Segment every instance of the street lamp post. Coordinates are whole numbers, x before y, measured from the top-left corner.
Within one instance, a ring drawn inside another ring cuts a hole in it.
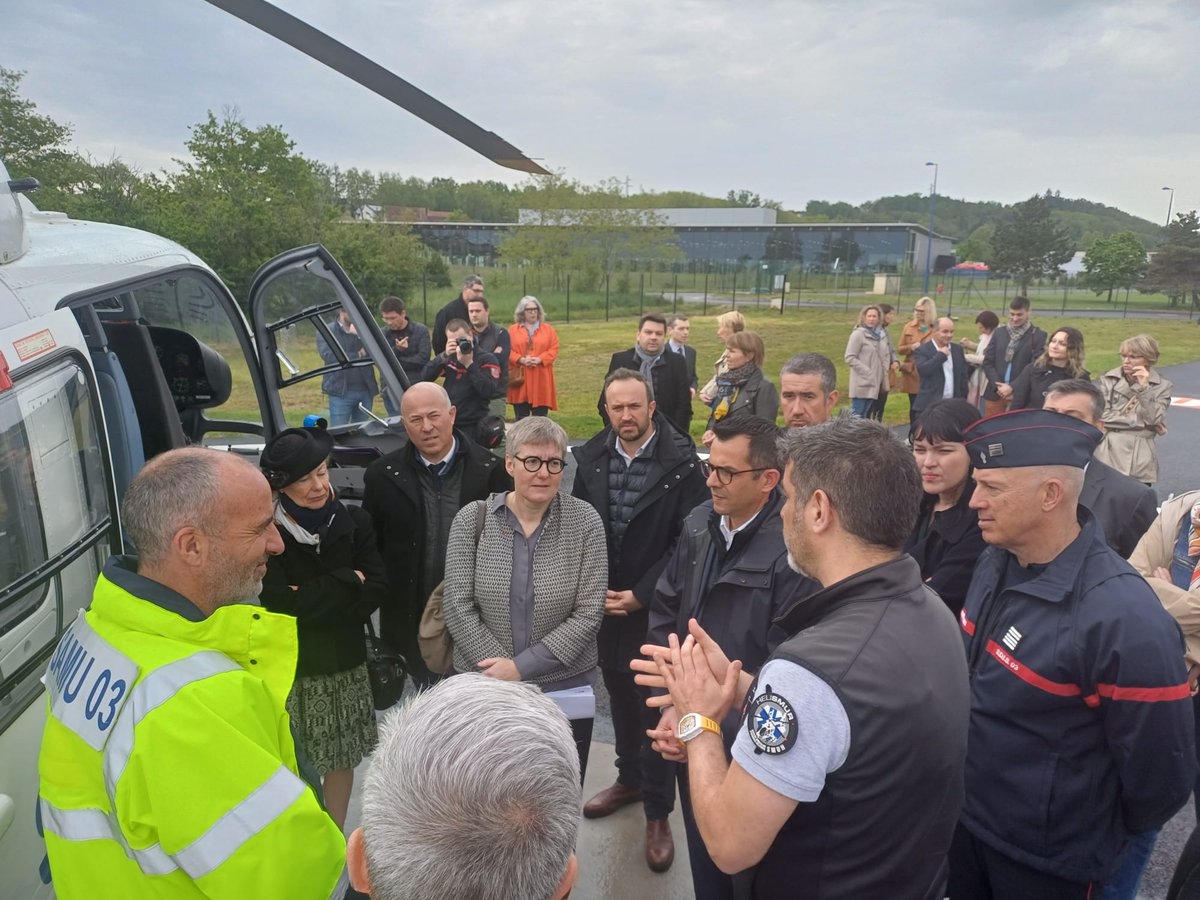
[[[934,213],[938,171],[938,166],[936,162],[928,161],[924,165],[934,167],[934,175],[930,193],[929,228],[927,238],[927,252],[924,277],[924,294],[928,296],[932,258],[932,239],[934,223]]]
[[[1171,215],[1173,204],[1174,188],[1165,186],[1161,190],[1170,192],[1167,216],[1166,221],[1166,226],[1169,227],[1171,220]]]

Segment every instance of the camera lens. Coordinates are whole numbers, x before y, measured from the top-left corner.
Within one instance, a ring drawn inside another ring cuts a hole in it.
[[[460,352],[469,353],[473,350],[473,342],[469,339],[459,337],[456,342]]]

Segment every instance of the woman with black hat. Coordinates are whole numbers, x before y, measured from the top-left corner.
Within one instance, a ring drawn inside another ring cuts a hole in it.
[[[342,505],[330,486],[327,464],[333,441],[323,428],[288,428],[266,444],[260,464],[276,495],[275,522],[284,543],[283,554],[270,558],[260,600],[267,609],[296,616],[299,648],[297,677],[286,704],[301,748],[322,776],[325,807],[340,827],[344,825],[356,765],[375,747],[376,723],[367,669],[364,624],[385,597],[384,572],[369,515],[357,507]]]

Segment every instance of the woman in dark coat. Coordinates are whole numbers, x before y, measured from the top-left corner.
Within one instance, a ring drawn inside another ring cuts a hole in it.
[[[1084,365],[1085,360],[1084,337],[1080,331],[1072,327],[1062,327],[1053,332],[1042,354],[1022,370],[1013,383],[1013,391],[1009,409],[1042,408],[1047,390],[1057,382],[1070,379],[1090,380],[1090,375]]]
[[[968,506],[974,487],[972,464],[964,443],[963,430],[981,417],[978,408],[964,400],[950,399],[935,402],[919,415],[913,427],[913,453],[921,474],[925,495],[915,527],[903,549],[919,563],[922,576],[957,617],[962,607],[978,558],[985,548],[976,512]]]
[[[713,441],[713,425],[724,418],[753,414],[774,423],[779,412],[779,396],[774,384],[763,374],[762,367],[765,362],[765,345],[760,335],[752,331],[739,331],[727,337],[725,358],[728,368],[726,372],[717,376],[710,405],[710,416],[701,440],[706,447]]]
[[[329,484],[327,462],[333,442],[323,428],[286,429],[266,444],[261,459],[262,470],[277,493],[274,521],[284,542],[283,554],[270,558],[261,596],[263,607],[296,617],[299,649],[296,680],[286,704],[301,748],[321,775],[325,807],[340,827],[344,825],[356,765],[375,748],[376,723],[366,662],[365,624],[385,594],[384,572],[369,515],[358,507],[342,505]]]

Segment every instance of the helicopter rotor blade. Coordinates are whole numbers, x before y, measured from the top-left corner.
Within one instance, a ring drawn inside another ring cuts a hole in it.
[[[550,174],[547,170],[494,133],[484,129],[433,97],[347,46],[292,15],[263,0],[207,0],[210,4],[239,18],[353,80],[420,118],[439,130],[499,165],[533,174]]]

